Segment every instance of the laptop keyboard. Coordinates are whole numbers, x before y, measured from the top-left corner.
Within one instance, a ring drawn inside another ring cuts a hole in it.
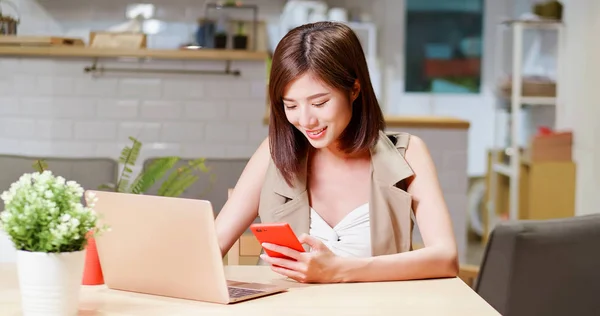
[[[228,287],[230,297],[233,298],[238,298],[256,294],[265,292],[263,290],[249,289],[234,287]]]

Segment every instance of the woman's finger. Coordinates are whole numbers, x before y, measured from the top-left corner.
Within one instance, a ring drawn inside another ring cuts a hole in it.
[[[303,273],[296,271],[283,268],[274,266],[272,266],[272,270],[277,273],[302,283],[306,282],[306,277]]]
[[[262,247],[268,250],[279,253],[285,256],[289,257],[293,259],[298,260],[301,258],[301,254],[297,251],[290,248],[278,245],[268,243],[264,243],[263,242]]]
[[[298,271],[302,270],[300,268],[301,263],[300,263],[296,261],[283,258],[281,258],[271,257],[265,254],[261,254],[260,257],[266,262],[274,266],[279,266],[288,269]]]

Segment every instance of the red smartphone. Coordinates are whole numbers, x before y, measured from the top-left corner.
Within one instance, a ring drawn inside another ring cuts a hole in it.
[[[250,229],[260,243],[269,243],[290,248],[300,252],[304,252],[302,245],[288,223],[255,223],[250,225]],[[284,258],[294,260],[282,254],[265,249],[265,252],[271,257]]]

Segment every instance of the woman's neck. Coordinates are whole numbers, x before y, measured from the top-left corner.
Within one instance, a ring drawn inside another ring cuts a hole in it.
[[[338,148],[337,144],[333,144],[326,148],[316,149],[311,147],[310,154],[314,160],[316,155],[320,160],[325,160],[329,162],[337,163],[340,162],[345,163],[358,160],[370,159],[370,153],[368,150],[357,153],[347,153],[343,151]]]

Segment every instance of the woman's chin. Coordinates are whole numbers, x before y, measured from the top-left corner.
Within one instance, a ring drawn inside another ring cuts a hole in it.
[[[329,147],[330,143],[324,140],[313,140],[309,138],[308,139],[308,140],[312,147],[313,147],[317,149],[321,149]]]

